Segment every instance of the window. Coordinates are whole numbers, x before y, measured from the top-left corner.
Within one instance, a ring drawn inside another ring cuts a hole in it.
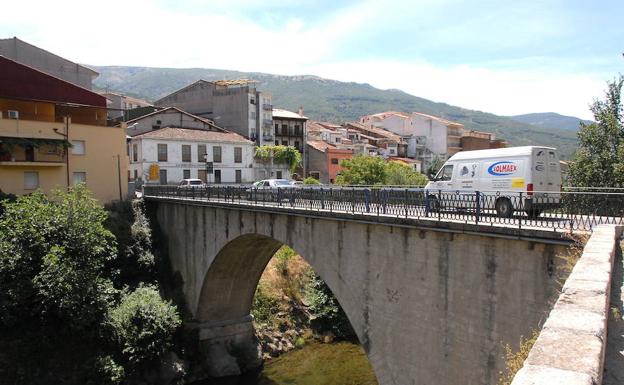
[[[252,97],[250,99],[250,104],[256,105],[255,104],[255,99],[256,98]]]
[[[446,165],[440,170],[436,176],[435,180],[440,181],[447,181],[451,180],[452,176],[453,169],[453,165]]]
[[[137,162],[138,158],[138,148],[137,144],[133,144],[132,148],[133,156],[133,161],[136,162]]]
[[[182,162],[191,162],[191,145],[182,145]]]
[[[33,190],[38,188],[39,186],[39,176],[38,172],[24,172],[24,189],[29,190]]]
[[[279,145],[279,140],[275,140],[275,145]]]
[[[276,178],[278,179],[282,179],[282,171],[276,171]]]
[[[331,164],[337,165],[338,163],[339,165],[339,162],[337,158],[331,158]]]
[[[213,162],[216,163],[221,163],[222,159],[222,150],[220,146],[213,146]]]
[[[275,124],[275,135],[279,135],[279,124]]]
[[[300,142],[299,141],[295,141],[294,144],[294,145],[298,150],[300,146]]]
[[[287,140],[283,140],[282,143],[283,146],[288,146],[288,141]]]
[[[316,171],[313,171],[309,173],[310,176],[315,179],[320,180],[320,172]]]
[[[72,147],[72,154],[75,155],[84,155],[85,153],[85,141],[79,140],[73,140],[71,141]]]
[[[206,154],[206,145],[204,144],[199,144],[197,148],[198,150],[198,162],[204,162],[207,160],[205,156]]]
[[[134,172],[134,180],[137,180],[138,178],[138,170],[135,169]]]
[[[300,127],[299,125],[295,125],[294,127],[295,131],[295,135],[299,136],[300,134],[301,136]]]
[[[242,183],[242,170],[235,170],[235,183]]]
[[[242,147],[234,147],[234,162],[237,163],[242,163]]]
[[[250,119],[255,120],[256,118],[256,112],[254,111],[250,111]]]
[[[157,147],[158,157],[158,161],[162,161],[165,162],[169,159],[168,158],[167,144],[158,144]],[[160,183],[163,184],[167,184],[165,183]]]
[[[288,133],[288,128],[287,124],[282,124],[282,135],[287,135]]]
[[[341,139],[340,137],[336,137],[335,140],[336,143],[340,143]]]
[[[160,181],[159,181],[161,185],[166,185],[167,183],[167,170],[165,169],[161,169],[159,172],[159,177]]]
[[[86,172],[73,172],[73,184],[76,185],[80,184],[81,183],[86,183]]]
[[[190,179],[191,177],[190,169],[184,169],[183,172],[183,179]]]
[[[221,170],[214,170],[215,185],[216,184],[220,184],[221,182]]]

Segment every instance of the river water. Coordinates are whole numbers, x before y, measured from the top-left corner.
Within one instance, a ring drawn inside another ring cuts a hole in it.
[[[199,382],[193,385],[378,385],[364,352],[360,345],[347,342],[342,342],[327,344],[312,342],[300,348],[284,354],[277,358],[266,362],[263,371],[254,375],[249,375],[244,378],[232,378]]]

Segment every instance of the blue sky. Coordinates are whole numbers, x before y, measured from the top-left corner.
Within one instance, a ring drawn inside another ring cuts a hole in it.
[[[591,119],[587,105],[602,94],[606,82],[624,71],[624,0],[601,1],[559,0],[525,2],[437,0],[401,1],[396,0],[374,1],[192,0],[109,0],[96,6],[79,0],[37,1],[22,0],[5,4],[0,17],[0,37],[15,36],[75,61],[97,65],[120,65],[221,68],[292,75],[312,74],[344,81],[366,82],[380,88],[397,88],[425,98],[503,115],[550,111]]]

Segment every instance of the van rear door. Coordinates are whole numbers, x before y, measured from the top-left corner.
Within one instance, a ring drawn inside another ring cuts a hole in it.
[[[536,192],[540,192],[547,191],[548,175],[548,150],[543,148],[534,148],[533,151],[532,168],[531,172],[532,176],[533,190]]]

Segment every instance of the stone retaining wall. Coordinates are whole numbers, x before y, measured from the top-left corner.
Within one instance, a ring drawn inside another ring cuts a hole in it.
[[[553,385],[557,384],[576,385],[597,385],[602,383],[602,377],[607,336],[607,322],[609,309],[611,277],[616,246],[623,229],[622,226],[601,225],[595,228],[591,237],[584,248],[583,253],[567,280],[557,301],[542,329],[522,368],[515,377],[511,385]]]

